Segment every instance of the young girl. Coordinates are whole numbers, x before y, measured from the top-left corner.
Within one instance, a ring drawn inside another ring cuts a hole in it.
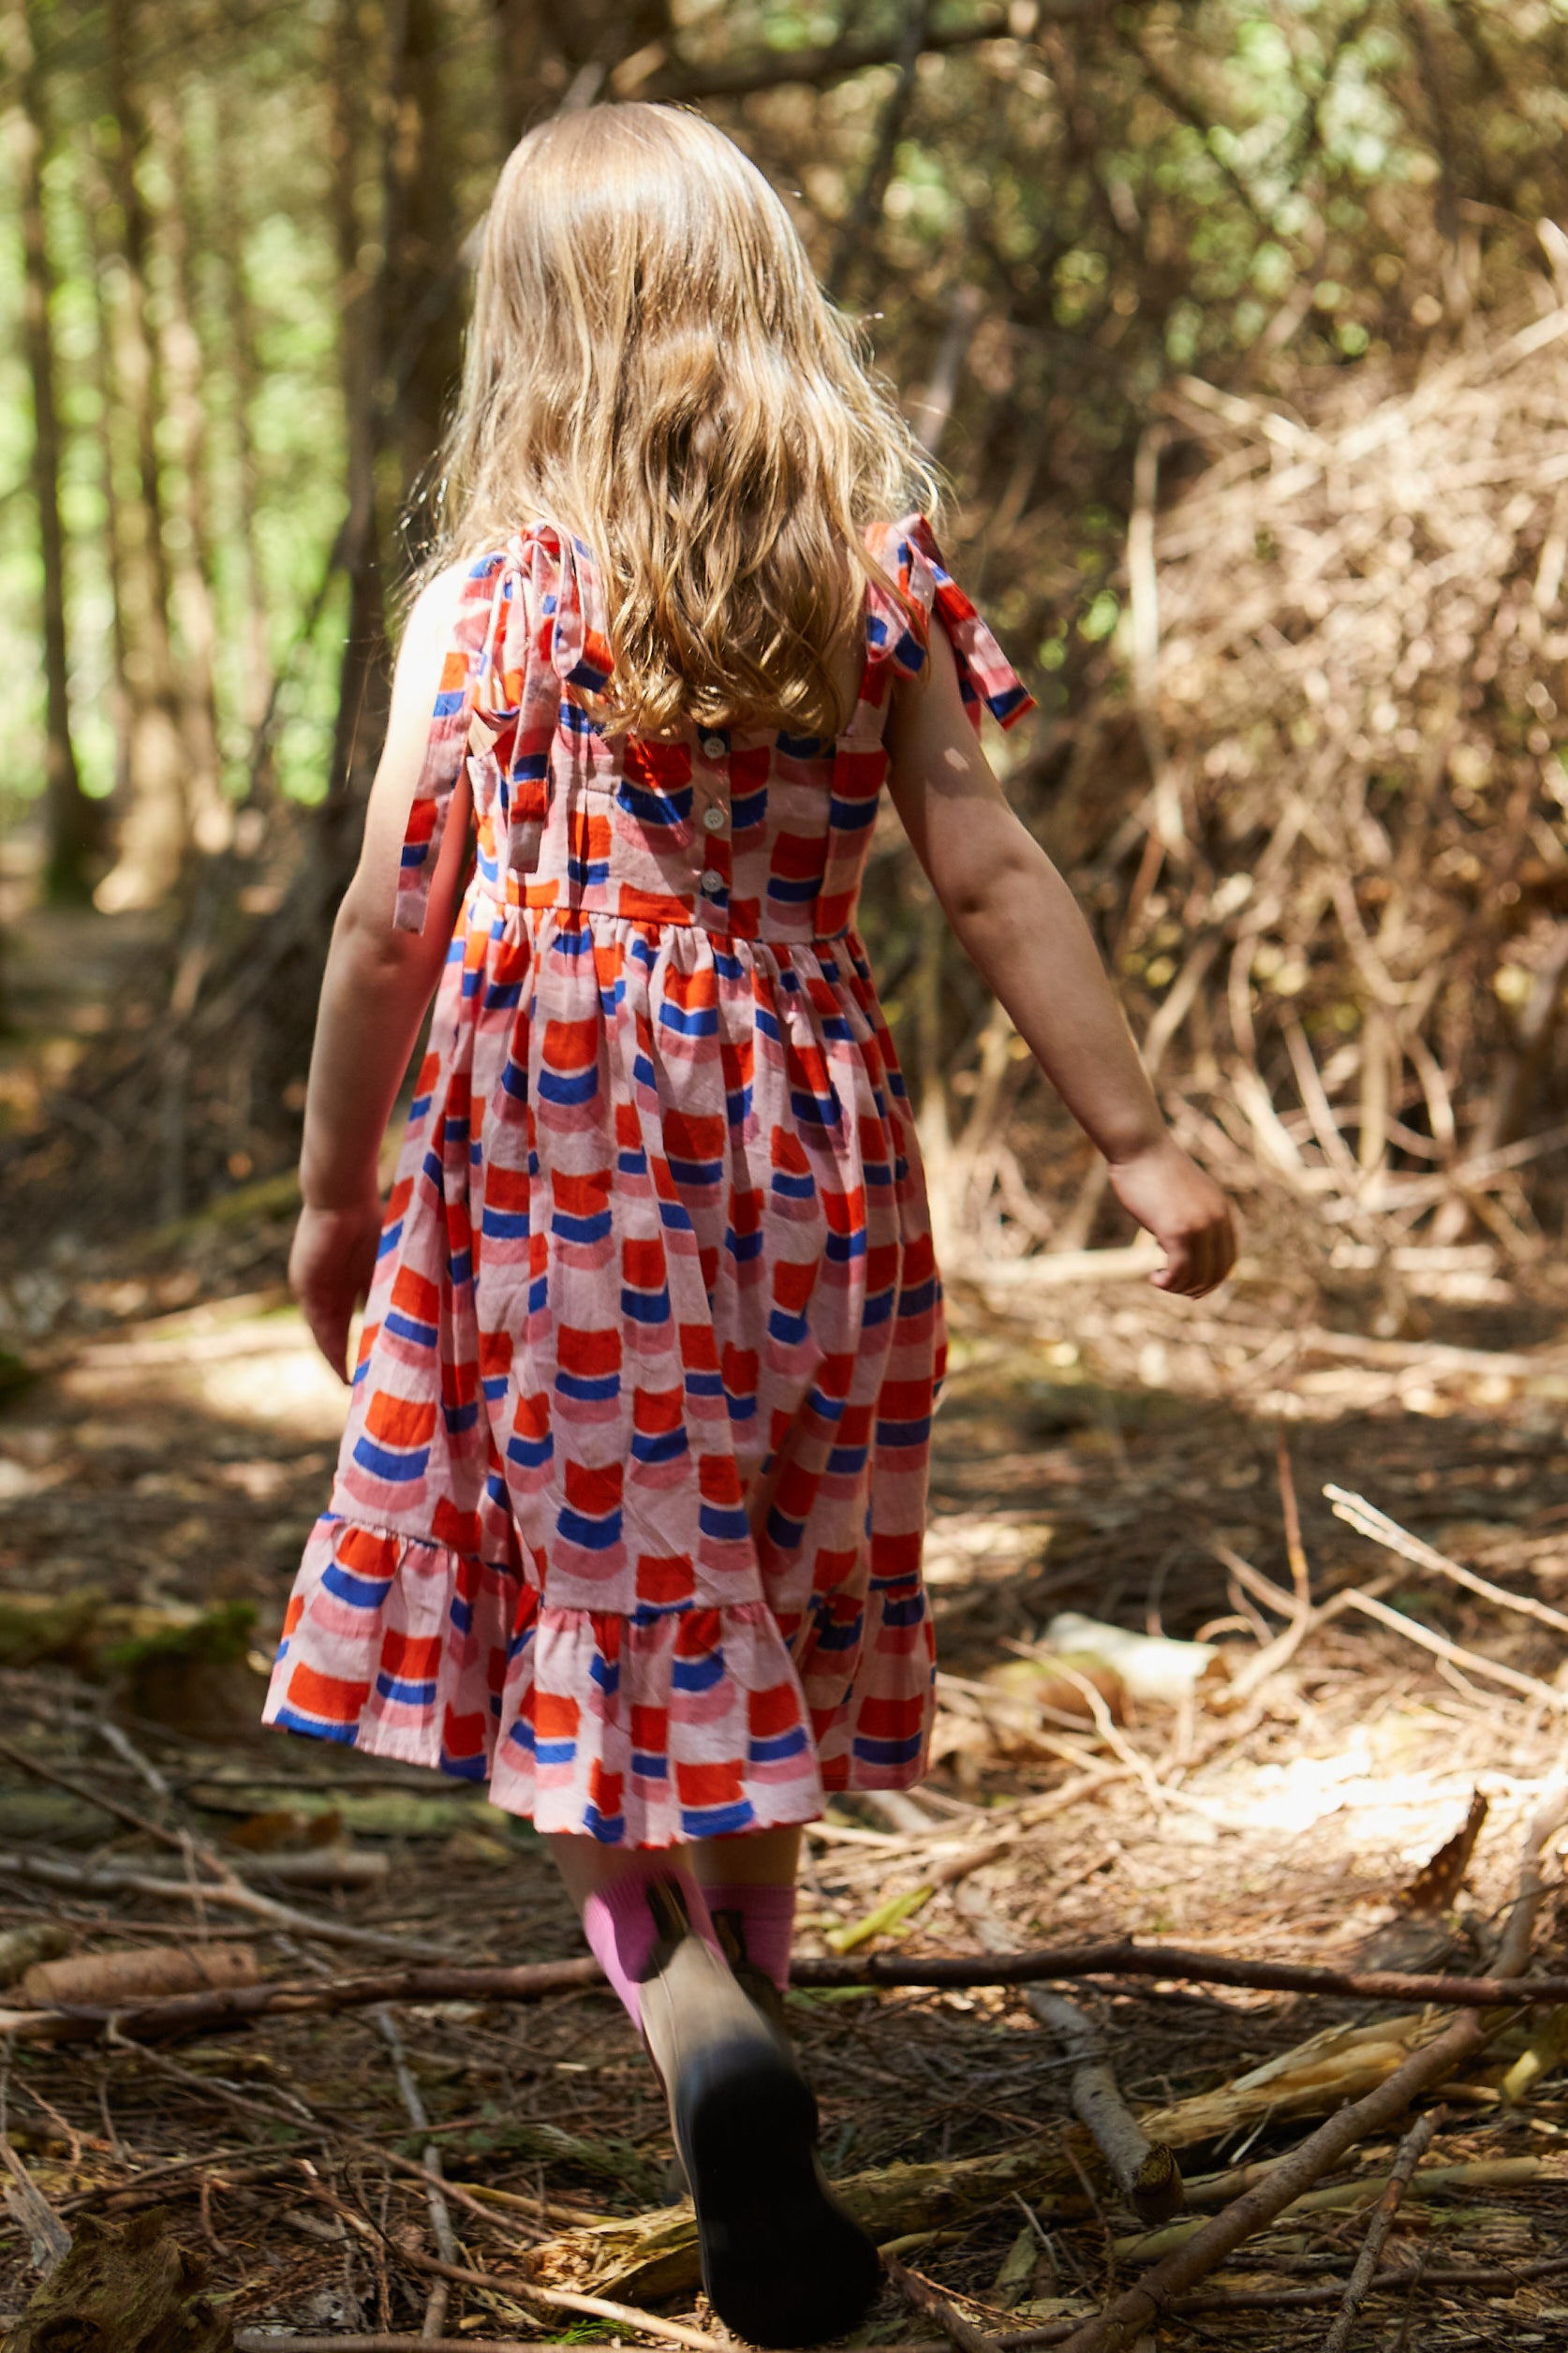
[[[1010,809],[976,743],[982,708],[1010,725],[1030,706],[1017,677],[937,552],[930,471],[814,280],[780,200],[731,142],[690,113],[632,103],[568,114],[531,132],[508,161],[490,214],[445,496],[450,558],[409,616],[359,867],[336,920],[311,1073],[291,1280],[317,1340],[340,1371],[356,1303],[369,1305],[336,1481],[291,1598],[267,1720],[479,1781],[547,1836],[606,1975],[651,2049],[697,2210],[710,2301],[734,2331],[762,2345],[801,2346],[851,2327],[877,2292],[876,2254],[821,2183],[814,2108],[762,1996],[787,1980],[798,1838],[830,1792],[906,1788],[920,1779],[931,1709],[932,1646],[920,1571],[928,1437],[944,1342],[925,1188],[903,1086],[853,923],[883,782],[956,933],[1108,1164],[1118,1199],[1165,1248],[1164,1288],[1199,1295],[1225,1277],[1235,1251],[1225,1199],[1168,1136],[1085,925],[1061,880]],[[389,1206],[377,1193],[379,1140],[436,982],[436,1015]]]

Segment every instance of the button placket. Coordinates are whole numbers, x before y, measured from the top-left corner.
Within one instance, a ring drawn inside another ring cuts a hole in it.
[[[709,838],[705,844],[710,861],[720,853],[731,823],[728,803],[728,775],[729,745],[724,735],[711,730],[701,734],[698,741],[703,757],[719,768],[722,774],[713,781],[724,798],[709,802],[702,810],[700,820],[701,831]],[[711,901],[723,898],[729,891],[729,876],[717,864],[707,863],[700,873],[698,887],[703,896]]]

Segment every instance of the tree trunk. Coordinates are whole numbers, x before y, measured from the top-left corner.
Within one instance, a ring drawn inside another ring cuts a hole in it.
[[[81,901],[89,895],[89,870],[102,834],[100,811],[81,790],[70,728],[65,571],[66,553],[59,497],[62,439],[55,396],[55,363],[51,317],[53,278],[44,219],[42,167],[48,145],[44,86],[37,67],[27,0],[7,0],[0,21],[20,100],[12,119],[24,266],[24,340],[33,397],[34,427],[31,476],[37,518],[42,573],[42,629],[46,695],[45,776],[48,845],[44,889],[52,901]]]
[[[329,908],[345,887],[353,856],[352,812],[363,805],[378,753],[388,704],[385,597],[376,469],[384,431],[381,389],[389,274],[393,264],[396,227],[395,180],[404,66],[407,41],[408,0],[391,0],[385,21],[386,53],[379,77],[366,49],[355,0],[339,0],[332,82],[333,171],[333,198],[339,271],[340,346],[346,415],[348,507],[340,540],[349,601],[328,787],[319,820],[323,854],[319,868]],[[359,96],[382,81],[384,119],[377,180],[379,260],[370,274],[362,267],[361,170],[365,121]]]
[[[121,410],[115,368],[112,324],[106,285],[109,258],[103,225],[112,199],[92,144],[82,143],[78,149],[81,200],[91,245],[91,286],[95,329],[93,373],[98,410],[96,435],[100,462],[105,522],[103,550],[111,603],[111,716],[115,746],[113,808],[121,816],[130,806],[130,702],[127,677],[126,538],[116,463],[114,422]]]
[[[162,524],[162,498],[155,427],[159,403],[158,369],[146,321],[147,214],[136,175],[145,135],[129,69],[138,0],[106,0],[106,30],[111,99],[116,126],[111,176],[121,216],[121,287],[110,305],[116,377],[134,436],[141,493],[135,511],[122,510],[126,525],[124,567],[129,795],[117,862],[96,893],[98,907],[111,912],[157,905],[178,878],[188,840],[186,795],[187,751],[169,617],[170,589]]]
[[[189,193],[185,135],[179,107],[166,88],[155,89],[148,99],[148,125],[162,148],[171,198],[159,226],[172,262],[161,350],[169,416],[177,432],[186,528],[176,542],[171,569],[173,605],[182,642],[185,734],[190,758],[187,795],[197,847],[211,855],[229,846],[233,816],[223,793],[214,677],[217,634],[212,584],[213,573],[207,485],[207,419],[189,230]]]
[[[268,637],[265,585],[255,523],[261,494],[251,421],[259,387],[256,361],[256,332],[245,269],[244,220],[235,177],[220,170],[214,193],[214,239],[223,265],[226,313],[225,327],[235,390],[232,424],[238,500],[235,532],[241,558],[244,606],[244,673],[239,713],[253,736],[262,727],[272,703],[274,682]],[[217,91],[217,144],[220,156],[236,152],[242,127],[227,83]],[[252,790],[266,795],[271,768],[263,747],[260,776]]]

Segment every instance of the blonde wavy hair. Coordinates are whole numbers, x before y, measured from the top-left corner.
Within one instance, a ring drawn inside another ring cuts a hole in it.
[[[685,723],[836,734],[846,722],[835,673],[862,635],[866,578],[891,585],[863,543],[868,526],[937,505],[939,480],[887,392],[872,377],[854,332],[820,289],[782,200],[731,140],[694,113],[671,106],[629,102],[561,114],[527,133],[504,166],[485,226],[459,407],[444,451],[436,567],[496,547],[525,520],[551,519],[584,541],[602,569],[614,670],[600,711],[612,730],[669,736]]]

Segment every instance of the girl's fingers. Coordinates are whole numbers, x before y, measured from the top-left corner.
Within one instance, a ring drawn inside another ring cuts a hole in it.
[[[339,1380],[347,1384],[346,1363],[350,1318],[340,1310],[323,1307],[305,1300],[302,1305],[306,1322],[318,1349]]]

